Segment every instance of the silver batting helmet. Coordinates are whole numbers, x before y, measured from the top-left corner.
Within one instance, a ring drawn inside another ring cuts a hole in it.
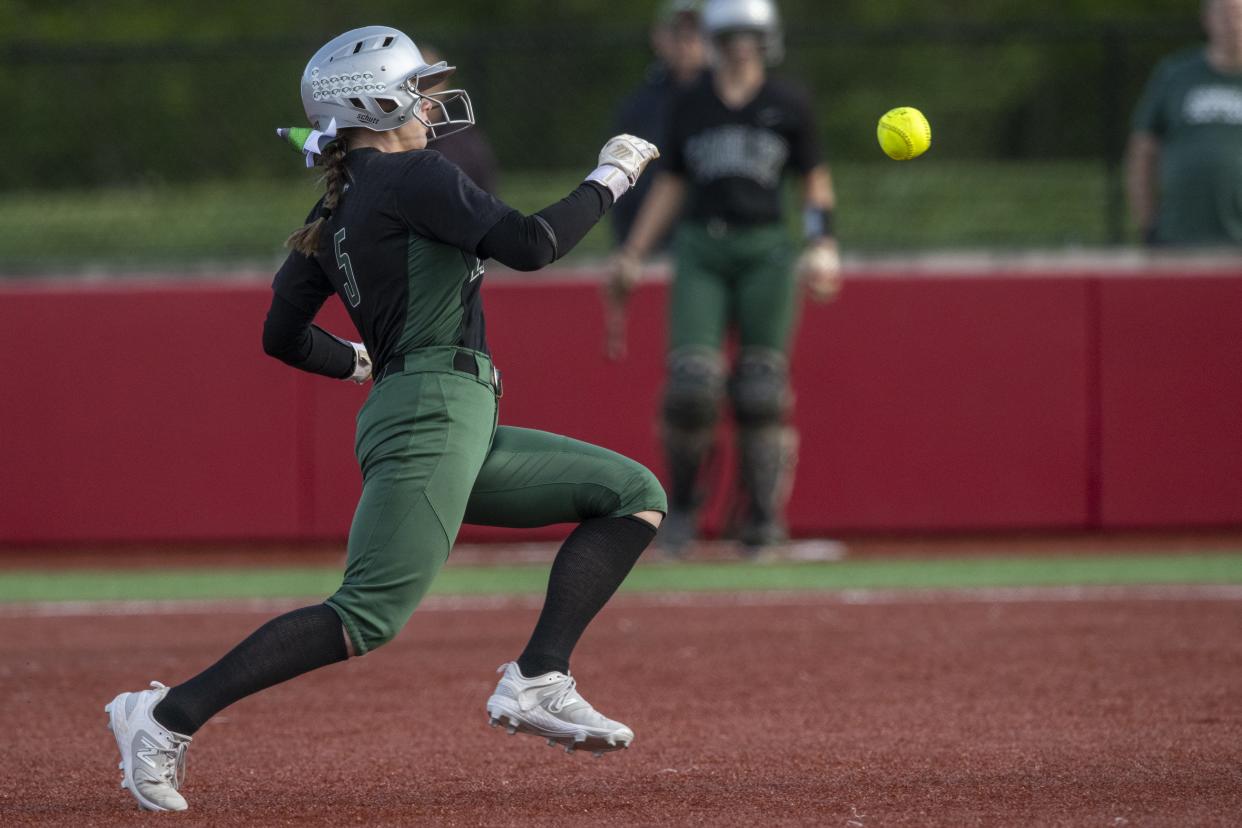
[[[465,129],[474,124],[473,108],[468,93],[459,89],[428,93],[423,92],[442,83],[456,70],[443,61],[432,65],[427,63],[413,40],[393,27],[371,26],[349,31],[333,39],[317,51],[307,64],[301,80],[301,95],[307,118],[316,129],[327,129],[333,118],[339,128],[362,127],[375,131],[395,130],[415,118],[428,127],[431,140]],[[432,101],[433,107],[429,117],[423,117],[419,103],[424,100]]]
[[[754,32],[761,35],[767,62],[771,64],[779,63],[783,58],[784,51],[783,32],[779,13],[773,0],[707,0],[702,12],[702,25],[707,34],[713,38],[735,32]]]

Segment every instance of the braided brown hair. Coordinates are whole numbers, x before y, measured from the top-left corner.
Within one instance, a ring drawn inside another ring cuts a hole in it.
[[[308,256],[314,256],[318,249],[321,229],[327,218],[338,205],[343,194],[347,178],[345,163],[347,148],[345,140],[339,139],[325,147],[323,154],[325,193],[320,214],[311,221],[289,235],[285,243],[286,247]]]

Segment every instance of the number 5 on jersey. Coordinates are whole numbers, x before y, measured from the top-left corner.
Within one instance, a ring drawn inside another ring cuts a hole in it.
[[[360,293],[349,255],[342,250],[342,245],[346,238],[346,228],[342,228],[334,235],[336,261],[339,269],[345,274],[345,294],[350,307],[356,308],[360,303]]]

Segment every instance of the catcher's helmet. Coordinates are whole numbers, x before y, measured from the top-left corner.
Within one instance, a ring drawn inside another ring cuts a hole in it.
[[[736,32],[755,32],[762,36],[764,51],[768,63],[775,64],[782,60],[784,51],[783,34],[779,13],[773,0],[707,0],[702,12],[702,25],[709,36],[714,38]]]
[[[349,31],[333,39],[317,51],[307,64],[301,79],[301,95],[307,118],[316,129],[326,129],[334,118],[338,127],[361,127],[376,131],[396,129],[416,118],[429,128],[429,139],[435,139],[474,125],[473,108],[468,94],[460,89],[429,93],[425,91],[444,82],[456,70],[443,61],[429,66],[412,39],[393,27],[371,26]],[[424,99],[433,103],[431,117],[424,117],[418,105]]]

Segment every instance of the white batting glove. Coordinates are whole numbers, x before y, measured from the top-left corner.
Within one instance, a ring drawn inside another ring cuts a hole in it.
[[[371,378],[372,372],[372,362],[366,349],[362,343],[347,341],[346,344],[348,344],[355,350],[355,368],[353,373],[348,379],[358,384],[364,383]]]
[[[611,191],[615,201],[636,183],[639,176],[650,162],[659,156],[658,148],[654,144],[632,135],[624,134],[610,139],[602,149],[599,158],[599,166],[587,176],[585,180],[597,182]]]

